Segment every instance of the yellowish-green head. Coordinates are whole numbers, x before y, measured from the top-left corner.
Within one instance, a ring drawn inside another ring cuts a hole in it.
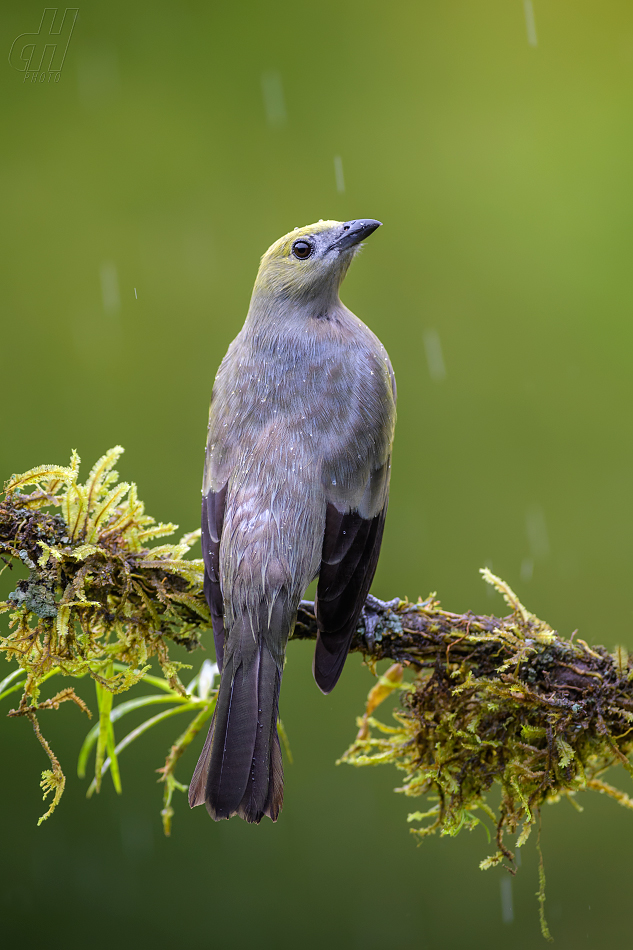
[[[329,220],[295,229],[278,240],[263,255],[255,284],[254,295],[271,295],[278,299],[307,300],[336,297],[341,282],[362,241],[380,226],[381,222],[373,219],[360,219],[344,222]]]

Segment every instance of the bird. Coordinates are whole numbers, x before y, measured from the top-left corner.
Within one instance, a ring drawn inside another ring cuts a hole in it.
[[[205,571],[204,590],[211,616],[220,682],[212,723],[189,787],[189,805],[204,804],[215,821],[237,816],[256,824],[265,816],[276,822],[283,803],[283,767],[277,727],[279,696],[286,646],[295,624],[299,604],[311,582],[318,577],[315,610],[318,631],[313,664],[314,679],[323,693],[328,694],[338,681],[376,570],[387,509],[396,409],[396,382],[388,354],[377,336],[340,301],[339,288],[351,262],[363,243],[382,223],[374,219],[326,220],[293,230],[276,241],[262,257],[243,328],[230,345],[215,377],[210,408],[202,493],[202,545]]]

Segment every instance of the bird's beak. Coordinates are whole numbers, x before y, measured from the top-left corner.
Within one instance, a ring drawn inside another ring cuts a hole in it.
[[[345,222],[338,231],[338,236],[334,242],[328,247],[328,250],[342,250],[347,249],[358,244],[381,226],[381,222],[374,219],[364,219]]]

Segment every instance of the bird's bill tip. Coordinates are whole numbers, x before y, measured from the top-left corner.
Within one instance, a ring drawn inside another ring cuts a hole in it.
[[[382,222],[375,219],[355,219],[343,223],[336,238],[329,248],[331,250],[344,250],[360,243],[382,225]]]

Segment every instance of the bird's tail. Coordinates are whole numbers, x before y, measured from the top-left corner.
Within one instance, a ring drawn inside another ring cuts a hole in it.
[[[189,804],[193,807],[204,802],[211,817],[216,821],[237,815],[249,822],[258,823],[265,814],[276,822],[283,803],[283,766],[277,729],[278,705],[284,649],[289,630],[284,605],[277,601],[269,619],[267,609],[260,611],[260,622],[254,624],[246,611],[234,625],[226,641],[224,662],[216,708],[208,735],[190,785]]]

